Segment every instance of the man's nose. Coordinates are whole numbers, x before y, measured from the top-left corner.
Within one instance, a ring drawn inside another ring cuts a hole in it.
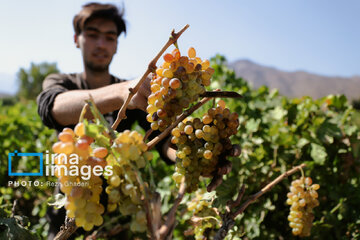
[[[99,36],[99,38],[98,38],[96,43],[97,47],[99,47],[104,48],[106,45],[106,40],[104,36]]]

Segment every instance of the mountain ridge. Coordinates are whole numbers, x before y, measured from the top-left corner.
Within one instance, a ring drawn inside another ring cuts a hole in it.
[[[350,77],[336,76],[328,76],[309,72],[304,70],[288,71],[281,70],[275,67],[262,65],[248,59],[241,59],[230,63],[227,65],[235,71],[237,77],[241,77],[248,81],[250,85],[256,88],[265,85],[271,88],[277,88],[281,94],[290,97],[295,97],[310,96],[314,98],[319,98],[331,94],[343,94],[350,100],[360,99],[360,76],[354,75]]]

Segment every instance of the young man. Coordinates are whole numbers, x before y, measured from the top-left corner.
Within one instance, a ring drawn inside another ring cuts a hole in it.
[[[113,57],[117,50],[118,38],[121,33],[126,31],[126,27],[122,15],[116,7],[110,4],[89,3],[91,4],[84,5],[82,10],[73,18],[73,24],[75,32],[74,39],[76,47],[80,49],[82,54],[84,69],[83,73],[71,74],[51,74],[43,81],[43,90],[37,98],[38,106],[38,112],[45,125],[60,131],[65,127],[74,127],[78,120],[86,99],[88,99],[90,94],[94,99],[97,106],[111,125],[116,118],[118,111],[126,99],[129,93],[128,88],[136,85],[138,79],[127,81],[115,77],[109,73],[109,66]],[[148,78],[131,100],[126,114],[128,118],[121,122],[117,129],[119,131],[130,128],[133,123],[137,120],[144,129],[149,129],[150,125],[146,120],[146,114],[147,98],[150,94],[150,79]],[[168,148],[167,144],[163,144],[160,153],[167,161],[166,155],[174,161],[174,152]],[[89,111],[85,117],[92,117]]]
[[[84,72],[75,74],[51,74],[43,81],[43,90],[37,98],[38,106],[38,112],[44,124],[51,128],[61,131],[65,127],[73,127],[78,121],[80,113],[84,105],[84,101],[89,98],[89,93],[93,97],[97,106],[111,125],[116,118],[118,112],[128,95],[128,88],[135,86],[138,80],[126,81],[115,77],[109,73],[109,66],[113,57],[117,50],[118,38],[121,33],[126,31],[126,27],[122,15],[115,6],[108,4],[91,3],[83,6],[82,10],[74,17],[73,24],[75,32],[74,39],[76,47],[80,49],[83,56]],[[146,130],[150,129],[150,125],[146,120],[146,115],[145,111],[147,104],[147,98],[150,93],[150,89],[149,78],[132,99],[126,112],[127,118],[122,121],[116,130],[121,131],[131,128],[131,126],[136,120]],[[49,212],[50,226],[49,239],[52,239],[59,230],[60,226],[64,223],[65,212],[63,209],[60,213]],[[162,158],[167,162],[175,161],[175,151],[167,146],[169,145],[163,141],[157,148]],[[91,113],[85,116],[91,118]]]
[[[115,6],[107,4],[103,4],[92,3],[84,6],[80,13],[74,17],[73,23],[75,32],[74,39],[76,47],[80,48],[83,58],[84,72],[76,74],[53,74],[48,76],[43,83],[43,91],[38,97],[39,113],[45,125],[60,130],[64,127],[76,124],[85,100],[89,98],[90,93],[93,97],[96,104],[103,114],[107,114],[109,120],[111,121],[110,113],[112,113],[120,108],[127,96],[129,87],[135,85],[137,80],[129,81],[125,81],[117,78],[109,73],[109,66],[114,55],[117,49],[118,37],[122,32],[126,32],[125,24],[121,14]],[[140,88],[140,90],[130,102],[129,109],[140,109],[144,110],[146,106],[147,97],[150,93],[148,82]]]

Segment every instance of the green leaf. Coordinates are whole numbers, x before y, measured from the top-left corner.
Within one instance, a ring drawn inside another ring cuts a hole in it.
[[[0,239],[15,239],[13,240],[24,239],[35,240],[37,239],[29,230],[22,226],[22,225],[18,223],[21,222],[23,218],[19,216],[15,216],[11,218],[0,218]]]
[[[320,165],[324,165],[327,156],[326,149],[324,147],[314,143],[311,143],[311,156],[316,164]]]
[[[322,141],[326,140],[326,136],[338,138],[340,138],[342,137],[342,133],[340,128],[335,124],[328,121],[324,121],[326,122],[322,123],[317,132],[317,133],[319,137]]]
[[[305,146],[305,145],[309,143],[310,142],[306,139],[305,138],[301,138],[298,142],[296,146],[299,148],[301,148]]]
[[[254,132],[256,132],[258,130],[259,126],[259,125],[261,121],[260,119],[255,120],[255,119],[252,118],[248,121],[247,122],[245,128],[247,129],[249,133]]]
[[[88,123],[85,121],[84,120],[85,126],[85,134],[90,137],[95,138],[96,138],[96,136],[100,133],[99,128],[97,125]]]
[[[269,113],[274,120],[281,120],[287,113],[287,111],[281,107],[279,106],[278,106],[273,110],[269,112]]]
[[[347,125],[345,126],[344,127],[344,131],[347,136],[351,136],[358,131],[358,127],[354,125],[352,126]]]
[[[55,209],[59,209],[63,207],[64,206],[66,202],[66,198],[65,195],[59,193],[54,196],[52,196],[47,200],[48,204],[48,205],[53,206],[54,206]]]

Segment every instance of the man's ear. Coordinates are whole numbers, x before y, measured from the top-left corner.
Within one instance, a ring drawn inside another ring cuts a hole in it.
[[[77,48],[80,48],[79,42],[79,38],[77,34],[74,34],[74,42]]]

